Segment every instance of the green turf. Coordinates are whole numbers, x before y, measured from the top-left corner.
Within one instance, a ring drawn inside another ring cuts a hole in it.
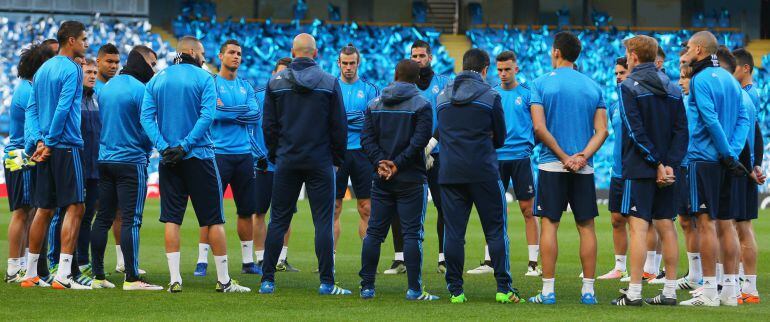
[[[317,264],[313,249],[312,225],[307,202],[299,202],[299,213],[295,216],[289,254],[290,262],[303,271],[299,273],[278,273],[275,295],[215,293],[215,271],[211,266],[209,276],[201,278],[192,276],[197,255],[197,226],[190,206],[183,232],[182,268],[185,292],[171,295],[166,292],[125,292],[121,290],[59,291],[48,289],[21,289],[18,285],[0,284],[0,321],[27,319],[68,320],[283,320],[445,320],[449,319],[480,320],[675,320],[719,319],[764,320],[770,316],[770,307],[766,304],[741,306],[737,308],[698,308],[668,307],[618,308],[608,305],[622,283],[615,281],[597,281],[596,290],[600,305],[590,307],[578,304],[581,283],[576,230],[570,216],[565,216],[559,236],[561,248],[556,281],[557,305],[548,307],[532,304],[502,305],[494,302],[495,283],[491,275],[465,276],[465,291],[469,301],[464,304],[450,304],[442,274],[435,273],[437,257],[436,217],[434,207],[428,207],[424,248],[425,254],[423,278],[427,290],[443,298],[437,302],[414,303],[405,301],[406,275],[390,276],[378,275],[376,299],[364,301],[357,297],[361,242],[357,235],[357,215],[353,201],[345,202],[342,223],[343,231],[337,255],[337,279],[342,286],[351,289],[355,295],[346,298],[317,296],[318,275],[311,272]],[[165,285],[169,279],[163,245],[163,227],[158,221],[159,207],[157,200],[148,200],[141,235],[141,267],[147,270],[150,281]],[[511,204],[509,218],[511,269],[515,285],[526,298],[537,293],[541,285],[540,279],[523,276],[527,259],[527,249],[524,241],[523,222],[517,207]],[[227,200],[230,260],[233,277],[257,291],[258,276],[240,274],[240,251],[234,228],[234,205]],[[604,211],[597,221],[599,244],[598,273],[605,273],[613,264],[609,215]],[[765,269],[770,259],[766,246],[770,240],[770,223],[761,219],[755,226],[761,251],[759,257],[759,290],[766,295],[770,285],[770,275]],[[473,215],[468,230],[466,253],[466,269],[474,268],[483,255],[483,238],[478,218]],[[8,215],[0,217],[0,259],[6,263]],[[380,271],[386,269],[392,257],[392,244],[389,238],[383,247]],[[106,268],[115,267],[114,248],[108,247]],[[645,295],[651,295],[658,291],[655,287],[645,287]],[[113,273],[108,279],[119,284],[120,278]],[[686,292],[679,292],[679,300],[690,298]],[[682,258],[679,268],[686,269],[686,259]]]

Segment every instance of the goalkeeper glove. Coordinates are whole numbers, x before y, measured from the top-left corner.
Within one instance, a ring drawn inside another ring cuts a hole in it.
[[[24,169],[35,165],[35,162],[30,159],[23,149],[17,149],[8,152],[5,156],[4,164],[7,169],[12,172]]]

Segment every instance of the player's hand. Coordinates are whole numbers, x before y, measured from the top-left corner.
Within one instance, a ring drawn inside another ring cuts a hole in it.
[[[763,185],[766,181],[767,178],[765,174],[760,166],[755,166],[750,176],[753,181],[759,185]]]
[[[34,152],[32,156],[32,160],[36,162],[42,162],[46,161],[51,154],[50,148],[48,148],[42,141],[38,141],[36,151]]]
[[[739,161],[732,157],[728,157],[720,159],[720,163],[734,176],[747,176],[751,174]]]
[[[659,188],[670,186],[674,183],[676,179],[673,168],[669,166],[665,166],[661,163],[657,168],[656,182]]]
[[[432,168],[435,160],[431,154],[428,154],[425,158],[426,171]]]
[[[20,170],[24,167],[24,157],[25,155],[23,149],[16,150],[12,150],[5,154],[4,159],[4,164],[5,168],[12,172]]]
[[[435,161],[436,160],[432,157],[431,153],[436,146],[437,146],[438,142],[435,138],[431,138],[426,146],[424,150],[425,159],[426,163],[426,170],[428,170],[432,168]]]
[[[387,180],[387,178],[389,178],[391,174],[390,169],[385,163],[381,162],[378,164],[377,171],[377,172],[380,178],[383,179]]]
[[[579,171],[587,165],[587,161],[583,153],[577,153],[567,158],[566,162],[564,162],[564,168],[569,171],[574,173]]]
[[[264,157],[258,158],[256,168],[259,173],[266,173],[268,169],[268,163],[266,158]]]
[[[383,171],[383,174],[385,174],[384,179],[386,180],[390,180],[398,171],[398,169],[394,162],[389,160],[381,160],[379,164],[379,168],[385,167],[387,169]]]
[[[177,147],[168,148],[162,152],[162,160],[161,160],[164,165],[174,165],[179,162],[183,160],[183,159],[186,154],[182,146],[175,146]]]
[[[217,98],[217,106],[224,106],[224,105],[220,98]]]

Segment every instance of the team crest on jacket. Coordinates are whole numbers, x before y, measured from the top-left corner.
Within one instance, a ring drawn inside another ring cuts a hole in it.
[[[357,97],[360,98],[364,98],[364,92],[360,90],[357,93]]]
[[[434,94],[438,94],[439,92],[439,87],[436,85],[435,84],[432,90],[432,91]]]
[[[245,88],[244,87],[240,87],[240,91],[242,94],[246,94],[247,92]]]
[[[518,96],[515,101],[516,106],[517,105],[521,105],[522,103],[522,97],[520,96]]]

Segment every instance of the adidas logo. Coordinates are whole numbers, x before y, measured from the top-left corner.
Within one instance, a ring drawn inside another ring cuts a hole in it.
[[[701,258],[697,256],[692,258],[694,259],[692,260],[698,260]]]
[[[541,210],[543,210],[541,206],[539,205],[538,204],[537,210],[543,211]]]
[[[705,204],[701,204],[699,208],[702,209],[707,209],[707,206]]]
[[[633,208],[632,206],[630,210],[633,211],[637,211],[637,209],[634,205]]]

